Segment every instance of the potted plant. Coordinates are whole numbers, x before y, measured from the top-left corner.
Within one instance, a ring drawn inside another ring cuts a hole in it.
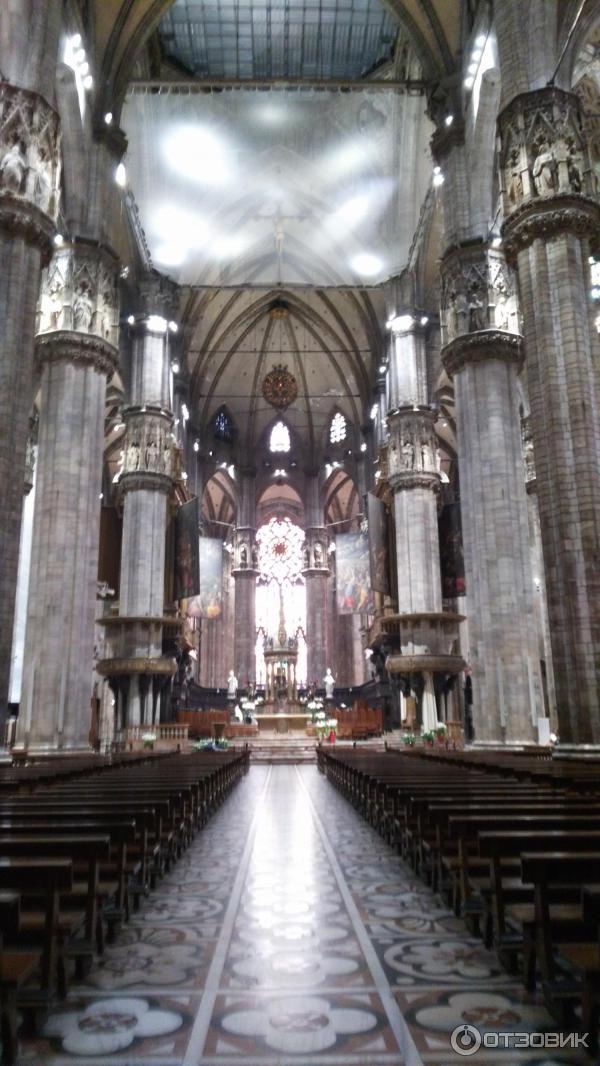
[[[442,745],[446,743],[447,737],[447,728],[445,724],[441,723],[436,727],[435,733],[439,744]]]
[[[143,744],[144,748],[150,750],[154,750],[154,745],[157,739],[156,733],[152,732],[145,732],[141,737]]]
[[[432,730],[422,732],[422,740],[427,746],[432,747],[435,739],[436,733]]]
[[[406,745],[411,747],[415,745],[416,739],[415,735],[412,733],[405,733],[402,737],[402,742]]]

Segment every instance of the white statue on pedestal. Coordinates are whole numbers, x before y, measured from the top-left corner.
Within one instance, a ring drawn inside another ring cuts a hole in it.
[[[333,698],[334,689],[335,685],[335,680],[333,676],[330,668],[328,666],[325,677],[323,679],[325,690],[326,698],[329,699]]]
[[[238,681],[235,675],[233,670],[230,669],[227,684],[227,693],[228,699],[236,699],[238,686]]]

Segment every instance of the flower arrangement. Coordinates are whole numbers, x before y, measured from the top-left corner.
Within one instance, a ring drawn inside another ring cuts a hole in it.
[[[157,734],[153,732],[145,732],[141,737],[143,744],[144,748],[153,749],[154,744],[157,740]]]
[[[431,746],[432,746],[436,736],[435,730],[429,730],[427,731],[423,731],[421,735],[423,742]]]
[[[406,733],[402,735],[402,741],[405,745],[410,746],[414,746],[416,742],[416,738],[415,734],[411,733]]]
[[[334,718],[327,718],[324,712],[317,712],[315,719],[315,726],[317,734],[321,739],[328,735],[330,742],[334,741],[336,736],[338,721]]]
[[[445,724],[439,723],[435,730],[435,734],[437,738],[439,743],[445,742],[447,735],[447,728]]]
[[[217,740],[210,739],[198,741],[192,746],[192,750],[200,752],[214,750],[220,751],[221,750],[226,750],[229,746],[228,739],[222,738]]]
[[[312,719],[315,724],[318,720],[326,718],[323,709],[323,700],[319,698],[314,698],[307,703],[307,711],[311,712]]]

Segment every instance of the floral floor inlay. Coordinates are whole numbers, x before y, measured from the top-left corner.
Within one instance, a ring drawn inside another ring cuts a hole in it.
[[[255,766],[82,982],[72,985],[65,1006],[51,1014],[38,1038],[22,1041],[21,1066],[107,1066],[290,1066],[458,1066],[464,1059],[451,1049],[450,1034],[457,1025],[473,1024],[483,1033],[506,1031],[545,1032],[557,1028],[537,997],[530,997],[439,898],[429,891],[312,766]],[[580,1052],[486,1051],[482,1048],[468,1060],[478,1066],[562,1066],[593,1061]]]

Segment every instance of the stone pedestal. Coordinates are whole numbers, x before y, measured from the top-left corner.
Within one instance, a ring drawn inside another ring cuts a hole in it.
[[[505,216],[503,235],[507,256],[517,265],[523,315],[531,412],[530,421],[536,460],[536,482],[547,585],[548,608],[556,690],[559,738],[564,743],[597,744],[600,740],[600,501],[600,394],[597,369],[600,364],[600,348],[590,296],[589,256],[600,237],[600,211],[577,98],[558,89],[547,88],[516,97],[498,118],[501,141],[501,187]]]

